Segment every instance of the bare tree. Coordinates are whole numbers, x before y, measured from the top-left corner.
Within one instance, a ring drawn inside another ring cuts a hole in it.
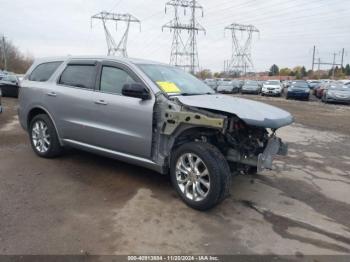
[[[4,37],[1,38],[0,51],[0,69],[21,74],[21,73],[25,73],[28,68],[29,68],[33,61],[33,57],[29,55],[24,55],[12,42],[8,40]]]

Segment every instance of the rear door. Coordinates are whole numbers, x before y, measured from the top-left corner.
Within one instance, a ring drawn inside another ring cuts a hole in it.
[[[95,127],[93,107],[94,96],[94,91],[96,83],[98,68],[99,64],[93,60],[73,60],[68,63],[58,78],[57,82],[46,94],[48,103],[55,116],[56,122],[61,138],[90,144],[94,139],[94,133]]]
[[[123,96],[122,91],[124,84],[136,82],[144,84],[140,78],[136,75],[130,67],[120,63],[106,61],[102,63],[97,82],[98,88],[94,94],[93,113],[98,127],[96,130],[95,145],[112,150],[145,158],[150,158],[151,154],[153,117],[154,96],[151,92],[151,99],[147,100],[142,100],[138,98]]]

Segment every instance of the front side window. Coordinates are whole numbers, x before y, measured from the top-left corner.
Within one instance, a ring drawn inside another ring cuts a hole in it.
[[[125,84],[128,84],[135,83],[135,81],[128,73],[121,69],[115,67],[105,66],[102,69],[101,79],[100,86],[100,91],[108,93],[118,94],[122,94],[122,89]]]
[[[36,67],[32,72],[28,78],[28,80],[32,81],[43,82],[47,81],[61,64],[62,64],[62,61],[58,61],[56,62],[50,62],[41,64]]]
[[[61,75],[59,83],[63,85],[64,85],[83,88],[88,89],[92,89],[94,88],[96,72],[96,66],[94,65],[68,65]]]

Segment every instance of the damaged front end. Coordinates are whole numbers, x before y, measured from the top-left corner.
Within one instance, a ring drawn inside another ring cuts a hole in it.
[[[287,155],[287,145],[282,142],[276,135],[276,128],[249,125],[239,117],[233,113],[184,105],[176,98],[169,100],[161,95],[157,100],[155,111],[155,128],[154,145],[153,149],[155,162],[159,162],[169,163],[171,151],[175,148],[185,143],[192,141],[201,141],[209,143],[217,147],[226,158],[230,166],[233,173],[237,173],[242,172],[246,173],[255,172],[260,172],[265,169],[271,169],[273,160],[276,155]]]
[[[231,127],[225,135],[229,148],[227,150],[225,155],[227,160],[236,167],[236,170],[246,172],[250,172],[255,169],[257,173],[267,169],[272,169],[272,164],[273,160],[276,155],[287,155],[288,148],[287,144],[283,143],[281,139],[277,137],[274,129],[269,133],[267,130],[261,127],[254,127],[248,126],[238,119],[231,119],[234,127]]]

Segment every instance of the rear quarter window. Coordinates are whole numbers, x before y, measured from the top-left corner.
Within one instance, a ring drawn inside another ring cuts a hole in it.
[[[32,81],[43,82],[48,81],[48,80],[62,63],[62,61],[57,61],[55,62],[50,62],[41,64],[36,67],[32,72],[28,78],[28,80]]]

